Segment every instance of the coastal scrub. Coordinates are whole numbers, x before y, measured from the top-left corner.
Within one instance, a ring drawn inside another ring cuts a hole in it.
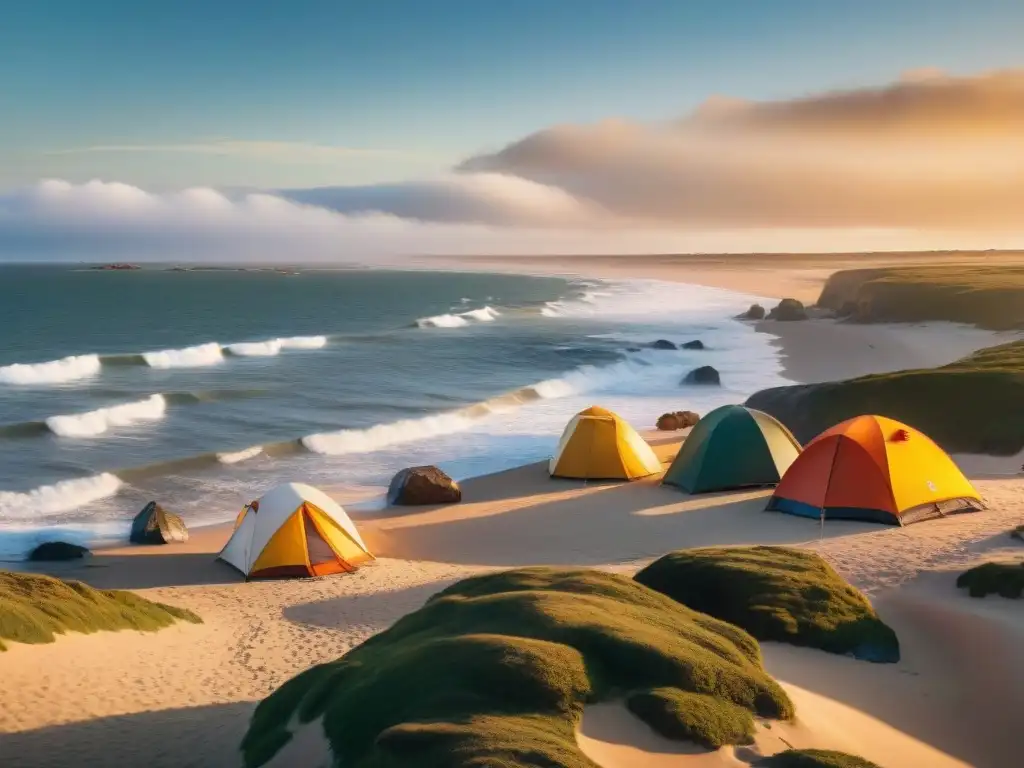
[[[784,642],[877,662],[895,662],[899,660],[899,645],[895,633],[881,621],[866,598],[839,576],[823,558],[813,552],[777,546],[717,547],[682,550],[665,555],[642,570],[635,577],[637,581],[691,608],[743,628],[760,640]]]
[[[0,650],[6,650],[3,640],[28,644],[55,642],[55,635],[67,632],[91,633],[104,630],[113,631],[122,630],[155,631],[179,621],[201,624],[201,619],[191,611],[147,600],[131,592],[119,590],[97,590],[77,581],[67,581],[44,575],[0,571]]]
[[[562,768],[595,768],[576,744],[575,731],[585,704],[625,697],[636,714],[660,731],[709,743],[749,743],[755,715],[789,720],[794,708],[783,690],[763,669],[758,643],[743,630],[692,610],[624,576],[591,570],[533,567],[466,579],[433,596],[424,606],[335,661],[315,666],[284,684],[257,707],[242,745],[246,767],[264,766],[289,742],[296,727],[319,720],[337,766],[368,768],[541,765]]]
[[[951,364],[931,369],[915,369],[866,376],[844,381],[773,388],[754,393],[745,405],[767,412],[781,421],[804,443],[824,430],[849,418],[868,413],[882,415],[908,424],[925,433],[948,452],[1013,455],[1024,448],[1024,366],[1024,340],[980,350]]]

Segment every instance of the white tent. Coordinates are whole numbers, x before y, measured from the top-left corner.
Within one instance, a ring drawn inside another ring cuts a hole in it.
[[[258,500],[247,505],[238,516],[233,534],[218,556],[250,578],[282,576],[311,576],[354,571],[358,565],[372,558],[357,529],[342,507],[317,488],[304,484],[288,483],[273,488]]]

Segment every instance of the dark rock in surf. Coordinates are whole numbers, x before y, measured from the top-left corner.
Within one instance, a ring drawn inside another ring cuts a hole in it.
[[[701,340],[693,340],[683,344],[681,349],[692,350],[703,350],[706,348],[704,344]]]
[[[39,544],[28,556],[29,561],[63,561],[81,559],[91,554],[88,548],[67,542],[57,541]]]
[[[427,505],[456,503],[462,500],[462,492],[457,482],[435,466],[421,466],[401,470],[394,477],[389,485],[387,497],[388,505]]]
[[[791,298],[783,298],[780,303],[766,315],[768,320],[787,321],[791,321],[808,320],[808,315],[803,303],[798,300]]]
[[[686,384],[711,385],[721,385],[719,372],[713,366],[702,366],[689,372],[681,383]]]
[[[755,303],[744,313],[740,315],[740,319],[753,320],[761,320],[765,318],[766,314],[765,308],[759,304]]]
[[[674,350],[678,349],[677,345],[670,341],[662,339],[658,339],[650,345],[652,349],[663,350]]]

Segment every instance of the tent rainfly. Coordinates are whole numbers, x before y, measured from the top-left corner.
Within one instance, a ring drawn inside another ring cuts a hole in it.
[[[315,576],[355,571],[359,565],[373,558],[356,528],[342,507],[317,488],[304,484],[288,483],[274,488],[244,508],[238,516],[233,534],[218,556],[245,574],[247,578],[304,576]]]
[[[578,413],[567,425],[549,464],[549,472],[552,477],[598,480],[631,480],[655,474],[662,470],[661,462],[647,443],[628,422],[609,410],[595,406]]]
[[[662,483],[679,487],[689,493],[702,493],[752,487],[775,485],[801,452],[800,444],[784,425],[768,414],[741,405],[726,405],[709,412],[692,429],[666,474]]]
[[[829,429],[812,440],[784,475],[766,509],[813,518],[859,520],[902,525],[955,513],[983,509],[984,505],[978,493],[947,454],[926,435],[902,423],[882,416],[866,415],[851,419]]]

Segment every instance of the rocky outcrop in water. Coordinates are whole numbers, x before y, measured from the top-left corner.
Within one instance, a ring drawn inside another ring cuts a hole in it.
[[[783,298],[777,306],[770,311],[767,316],[767,320],[786,321],[794,321],[807,320],[808,316],[807,311],[803,303],[798,300],[791,298]]]
[[[713,366],[701,366],[689,372],[680,383],[685,384],[712,385],[721,385],[720,373]]]
[[[41,544],[31,551],[28,557],[29,561],[63,561],[81,559],[91,554],[88,548],[67,542],[56,541]]]

